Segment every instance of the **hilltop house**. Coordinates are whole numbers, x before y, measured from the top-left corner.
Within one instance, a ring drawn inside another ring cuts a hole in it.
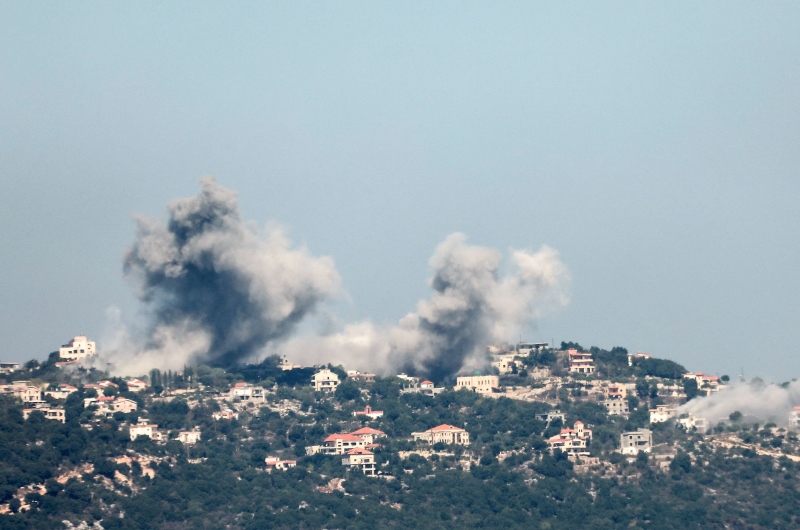
[[[28,381],[14,381],[10,384],[2,386],[2,393],[10,394],[24,403],[42,402],[42,393],[39,387],[33,385]]]
[[[41,406],[29,407],[23,408],[23,419],[27,419],[32,413],[36,411],[40,412],[44,415],[45,419],[59,421],[65,424],[65,409],[61,407],[52,407],[45,405]]]
[[[383,416],[384,412],[382,411],[374,411],[368,404],[363,411],[354,411],[352,415],[356,417],[361,416],[366,416],[373,420],[375,420]]]
[[[45,395],[51,397],[55,399],[65,399],[71,394],[78,391],[78,388],[68,384],[62,383],[54,390],[48,390],[44,392]]]
[[[718,377],[706,375],[701,372],[689,373],[683,374],[683,379],[692,379],[696,381],[698,388],[711,392],[716,392],[720,390],[720,382]]]
[[[130,392],[138,392],[145,391],[149,385],[145,382],[135,378],[132,378],[125,381]]]
[[[669,407],[666,405],[659,405],[654,409],[649,409],[650,419],[650,423],[658,423],[665,422],[672,418],[676,417],[676,409]]]
[[[158,425],[154,424],[149,424],[147,419],[143,418],[139,418],[137,425],[130,425],[129,430],[130,438],[132,441],[141,436],[147,437],[154,440],[160,438],[160,435],[157,433]]]
[[[463,429],[451,425],[443,424],[423,432],[413,432],[412,436],[415,441],[421,441],[433,444],[440,442],[448,444],[469,445],[469,433]]]
[[[347,371],[348,379],[351,379],[355,381],[361,381],[367,383],[373,383],[375,380],[376,374],[368,373],[362,373],[358,371],[352,370]]]
[[[340,455],[351,449],[358,448],[362,448],[367,445],[367,441],[360,436],[352,434],[332,434],[327,437],[320,446],[312,446],[306,447],[306,451],[307,455],[313,455],[318,453],[332,455]]]
[[[690,414],[684,415],[677,419],[677,423],[682,426],[685,430],[690,431],[693,429],[702,434],[706,433],[710,429],[710,425],[709,421],[701,417],[696,417]]]
[[[593,361],[592,354],[588,352],[578,352],[577,349],[568,349],[569,367],[569,372],[575,374],[584,374],[589,375],[595,373],[595,368]]]
[[[93,355],[96,353],[94,341],[89,341],[86,336],[76,336],[66,344],[59,349],[59,357],[67,361],[77,361]]]
[[[284,471],[289,468],[296,467],[296,460],[282,460],[276,457],[267,457],[265,460],[266,468],[267,472],[271,472],[273,468],[274,469]]]
[[[264,387],[256,386],[245,382],[238,382],[233,386],[229,388],[229,399],[234,400],[244,401],[263,402],[265,399]]]
[[[324,369],[312,375],[312,381],[315,391],[328,393],[330,392],[334,392],[340,383],[338,375],[329,369]]]
[[[618,398],[616,399],[608,399],[601,402],[607,409],[607,414],[612,415],[618,415],[626,417],[629,413],[629,405],[627,400]]]
[[[0,362],[0,374],[7,375],[19,370],[19,363],[13,362]]]
[[[409,382],[403,384],[403,388],[401,389],[401,393],[418,393],[432,397],[444,391],[445,387],[436,387],[432,381],[426,380],[419,382],[419,378],[406,376],[404,380]]]

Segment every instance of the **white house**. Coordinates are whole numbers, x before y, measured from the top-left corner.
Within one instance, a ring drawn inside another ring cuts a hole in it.
[[[139,418],[138,423],[129,427],[130,437],[132,441],[141,436],[147,437],[153,439],[159,438],[157,431],[159,425],[149,424],[147,419]]]
[[[19,363],[13,362],[0,362],[0,374],[10,374],[14,372],[19,370]]]
[[[592,354],[587,352],[578,352],[577,349],[568,349],[569,365],[569,372],[575,374],[584,374],[589,375],[595,373],[595,368],[593,361]]]
[[[588,443],[592,437],[592,431],[586,428],[582,422],[576,421],[573,429],[566,428],[561,430],[559,434],[548,439],[547,442],[551,452],[557,449],[572,455],[584,456],[590,454],[587,450]]]
[[[606,407],[608,415],[614,415],[627,416],[629,413],[629,405],[627,399],[607,399],[601,403]]]
[[[178,436],[178,440],[183,443],[189,445],[197,443],[200,439],[201,432],[197,431],[181,431]]]
[[[78,388],[68,384],[62,383],[54,390],[48,390],[44,392],[45,395],[51,397],[55,399],[65,399],[71,394],[78,391]]]
[[[239,413],[231,410],[226,408],[221,411],[212,413],[212,418],[215,420],[220,420],[224,419],[228,420],[237,419],[237,421],[239,417]]]
[[[352,415],[356,417],[361,416],[366,416],[373,420],[376,420],[384,415],[384,411],[376,411],[372,409],[368,404],[363,411],[354,411]]]
[[[469,433],[463,429],[451,425],[443,424],[423,432],[415,432],[411,434],[415,441],[423,441],[432,444],[440,442],[448,444],[469,445]]]
[[[710,428],[710,423],[704,418],[691,415],[687,415],[677,419],[677,423],[682,426],[685,430],[690,431],[694,428],[698,433],[705,434]]]
[[[265,462],[267,471],[270,472],[274,469],[284,471],[289,468],[296,467],[296,460],[282,460],[276,457],[266,457]]]
[[[265,400],[264,387],[256,386],[245,382],[238,382],[233,386],[229,388],[229,399],[237,399],[241,401],[263,402]]]
[[[95,345],[95,341],[89,341],[86,336],[76,336],[66,344],[59,349],[59,356],[60,358],[68,361],[81,360],[96,353]]]
[[[140,392],[146,390],[149,385],[145,382],[135,378],[132,378],[125,381],[130,392]]]
[[[368,427],[364,427],[350,433],[351,435],[361,437],[365,441],[367,445],[374,444],[377,439],[380,438],[386,437],[386,434],[382,431]]]
[[[649,409],[650,419],[650,423],[658,423],[665,422],[672,418],[676,417],[676,409],[669,407],[666,405],[659,405],[654,409]]]
[[[500,388],[499,380],[499,376],[493,375],[476,375],[474,376],[459,376],[457,379],[455,390],[459,390],[463,388],[474,391],[480,394],[490,394]]]
[[[312,375],[312,381],[315,391],[326,392],[334,392],[340,383],[338,375],[330,370],[324,369]]]
[[[340,455],[351,449],[358,448],[362,448],[366,446],[368,442],[363,437],[352,434],[332,434],[326,438],[321,446],[312,446],[306,447],[306,453],[309,455],[319,454]]]
[[[23,419],[28,419],[31,413],[38,411],[42,413],[46,419],[58,421],[65,424],[65,409],[58,407],[41,406],[43,407],[23,408]]]

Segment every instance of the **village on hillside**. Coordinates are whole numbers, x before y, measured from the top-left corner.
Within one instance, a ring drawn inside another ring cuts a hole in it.
[[[689,372],[676,363],[643,353],[631,354],[622,348],[586,350],[570,342],[553,349],[547,342],[488,346],[486,372],[458,375],[453,381],[440,383],[403,373],[384,378],[335,365],[303,367],[284,357],[230,371],[202,366],[175,372],[152,371],[118,378],[88,367],[97,353],[95,343],[84,336],[76,336],[44,362],[2,363],[0,394],[17,401],[25,421],[77,422],[88,431],[114,429],[131,441],[125,452],[114,460],[119,464],[136,461],[141,474],[152,474],[160,460],[148,455],[144,444],[183,444],[198,463],[205,458],[199,447],[210,438],[238,436],[245,440],[260,437],[265,441],[262,458],[252,466],[264,472],[286,471],[297,466],[339,466],[347,472],[394,481],[400,473],[415,472],[411,462],[466,469],[492,461],[542,462],[543,455],[567,459],[576,471],[614,475],[624,464],[644,461],[666,472],[681,452],[680,436],[700,437],[713,446],[750,450],[758,454],[800,461],[800,445],[792,428],[800,426],[800,406],[786,419],[745,418],[739,413],[713,425],[708,419],[678,412],[682,404],[707,394],[727,392],[729,378]],[[488,432],[460,411],[480,409],[481,400],[517,402],[531,408],[521,436],[504,444],[487,442],[500,432]],[[13,494],[24,511],[26,495],[32,491],[47,493],[44,484],[29,484]],[[432,415],[430,409],[445,406],[447,411]],[[340,479],[331,479],[331,492],[337,488]],[[0,512],[10,513],[8,498]],[[128,480],[117,472],[119,482]]]

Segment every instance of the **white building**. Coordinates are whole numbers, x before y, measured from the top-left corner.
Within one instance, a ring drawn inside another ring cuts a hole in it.
[[[335,391],[340,383],[338,375],[329,369],[324,369],[312,375],[312,381],[315,391],[326,392],[326,393]]]
[[[289,468],[296,467],[296,460],[282,460],[276,457],[266,457],[265,462],[267,471],[270,472],[274,469],[284,471]]]
[[[23,409],[23,419],[28,419],[31,413],[37,411],[42,413],[46,419],[58,421],[65,424],[65,409],[60,407],[38,406],[40,407],[26,408]]]
[[[624,455],[636,455],[641,451],[646,453],[650,453],[653,445],[652,432],[647,429],[639,429],[636,431],[621,433],[620,438],[620,452]]]
[[[199,442],[201,433],[198,431],[181,431],[178,436],[178,440],[184,444],[190,445]]]
[[[96,353],[95,345],[95,341],[89,341],[86,336],[77,336],[61,347],[59,351],[59,357],[68,361],[81,360]]]
[[[132,378],[125,381],[130,392],[141,392],[147,389],[149,385],[145,382],[135,378]]]
[[[354,411],[352,415],[356,417],[360,416],[364,416],[368,417],[374,421],[383,416],[385,412],[381,411],[376,411],[372,409],[368,404],[363,411]]]
[[[363,427],[349,434],[360,437],[366,442],[367,446],[371,445],[375,443],[377,439],[386,437],[386,434],[382,431],[375,429],[367,427]]]
[[[500,374],[505,374],[512,373],[516,367],[517,370],[524,368],[523,362],[515,359],[519,354],[515,352],[493,355],[492,356],[491,366],[495,367]]]
[[[159,425],[149,424],[147,419],[139,418],[138,423],[129,427],[130,438],[132,441],[141,436],[147,437],[151,439],[155,439],[159,438],[157,431]]]
[[[586,428],[582,422],[576,421],[573,429],[566,428],[561,430],[559,434],[547,440],[551,452],[557,449],[569,454],[570,455],[584,456],[590,454],[587,450],[588,443],[592,437],[592,431]]]
[[[236,399],[243,401],[263,402],[265,399],[264,387],[257,386],[244,382],[238,382],[233,386],[229,388],[229,398],[233,400]]]
[[[690,431],[695,430],[699,433],[704,434],[710,429],[710,423],[704,418],[694,416],[690,414],[677,419],[677,423],[682,426],[685,430]]]
[[[44,392],[45,395],[51,397],[55,399],[65,399],[71,394],[79,390],[75,387],[68,384],[62,383],[54,390],[48,390]]]
[[[10,374],[14,372],[19,370],[19,364],[14,362],[0,362],[0,374]]]
[[[42,393],[39,387],[33,385],[28,381],[14,381],[9,385],[5,385],[1,388],[3,393],[11,394],[16,398],[25,403],[42,401]]]
[[[658,423],[665,422],[672,418],[676,417],[676,409],[669,407],[666,405],[659,405],[654,409],[649,409],[650,419],[650,423]]]
[[[342,460],[342,465],[352,469],[358,469],[368,476],[373,476],[376,474],[375,467],[375,459],[373,453],[363,448],[355,448],[346,452],[344,457]]]
[[[463,429],[451,425],[443,424],[423,432],[415,432],[411,434],[415,441],[421,441],[433,444],[440,442],[448,444],[469,445],[469,433]]]
[[[499,391],[500,386],[499,381],[499,376],[493,375],[477,375],[473,376],[458,376],[455,390],[459,390],[463,388],[474,391],[480,394],[490,394],[496,391]]]
[[[341,455],[353,448],[362,448],[366,446],[368,442],[363,437],[352,434],[332,434],[326,438],[321,446],[310,446],[306,447],[306,454],[311,455],[318,454]]]
[[[239,413],[231,410],[227,408],[220,411],[212,413],[212,418],[215,420],[220,420],[224,419],[226,420],[239,419]]]

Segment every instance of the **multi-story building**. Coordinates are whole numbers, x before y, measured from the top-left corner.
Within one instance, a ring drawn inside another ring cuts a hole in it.
[[[696,381],[698,388],[711,392],[719,391],[721,387],[719,378],[716,376],[712,376],[706,375],[701,372],[689,373],[683,374],[683,379],[692,379]]]
[[[158,431],[158,425],[154,424],[149,424],[147,419],[139,418],[138,423],[129,427],[130,438],[132,441],[141,436],[155,440],[160,438]]]
[[[58,385],[58,387],[52,390],[46,390],[44,394],[51,397],[55,399],[65,399],[71,394],[78,391],[77,387],[67,384],[63,383]]]
[[[592,437],[592,431],[586,428],[582,422],[576,421],[573,429],[566,428],[561,430],[559,434],[548,439],[547,442],[551,451],[558,449],[571,455],[577,455],[581,456],[590,454],[587,450],[588,444]]]
[[[178,440],[184,444],[191,445],[196,443],[200,440],[201,432],[192,430],[194,431],[182,431],[179,433]]]
[[[514,352],[507,353],[492,355],[492,360],[491,365],[498,370],[498,373],[503,374],[513,373],[515,369],[520,369],[524,366],[522,362],[515,358],[521,354]]]
[[[415,432],[411,434],[415,441],[421,441],[433,444],[441,442],[446,444],[469,445],[469,433],[463,429],[451,425],[443,424],[423,432]]]
[[[309,455],[319,454],[340,455],[351,449],[358,448],[362,448],[366,446],[368,442],[360,436],[352,434],[332,434],[326,438],[321,446],[312,446],[306,447],[306,453]]]
[[[149,385],[145,382],[135,378],[132,378],[125,381],[130,392],[141,392],[147,389]]]
[[[14,372],[19,370],[19,363],[13,362],[0,362],[0,374],[10,374]]]
[[[342,460],[342,465],[352,469],[358,469],[368,476],[373,476],[376,474],[375,465],[375,458],[373,453],[363,448],[355,448],[347,451]]]
[[[339,376],[329,369],[323,369],[312,376],[312,381],[315,391],[328,393],[330,392],[334,392],[340,383]]]
[[[32,413],[37,411],[42,413],[46,419],[58,421],[65,424],[65,409],[60,407],[51,407],[44,405],[46,406],[40,406],[23,409],[23,419],[27,419]]]
[[[227,408],[220,411],[212,413],[212,418],[215,420],[220,420],[224,419],[226,420],[239,419],[239,413],[231,410]]]
[[[383,431],[367,427],[363,427],[349,434],[360,437],[364,440],[367,445],[374,444],[377,439],[382,438],[387,436]]]
[[[42,402],[42,393],[40,388],[32,384],[28,381],[13,381],[11,384],[2,386],[2,393],[11,394],[24,403]]]
[[[647,429],[638,429],[637,431],[625,432],[620,435],[620,452],[624,455],[636,455],[641,451],[646,453],[650,453],[653,445],[652,432]]]
[[[374,383],[376,376],[376,374],[370,373],[363,373],[353,370],[347,371],[348,378],[355,381],[359,381],[367,383]]]
[[[455,390],[465,389],[474,391],[480,394],[490,394],[499,390],[500,386],[499,381],[499,376],[495,375],[476,375],[474,376],[459,376],[457,379]]]
[[[568,349],[569,367],[569,372],[575,374],[582,374],[589,375],[595,373],[595,368],[593,361],[592,354],[587,352],[578,352],[577,349]]]
[[[96,353],[95,342],[90,340],[85,336],[79,335],[70,340],[67,344],[63,345],[59,350],[59,357],[67,361],[81,360]]]
[[[670,407],[666,405],[659,405],[654,409],[649,409],[650,419],[650,423],[660,423],[665,422],[672,418],[676,417],[676,409]]]
[[[699,433],[704,434],[710,429],[710,425],[709,421],[701,417],[696,417],[690,414],[681,417],[676,420],[678,424],[688,431],[695,430]]]
[[[263,402],[265,399],[265,392],[263,387],[257,386],[244,382],[238,382],[233,386],[229,388],[229,399],[234,400],[244,401]]]
[[[625,416],[629,415],[629,405],[627,399],[608,399],[601,402],[606,408],[609,415],[616,415]]]

